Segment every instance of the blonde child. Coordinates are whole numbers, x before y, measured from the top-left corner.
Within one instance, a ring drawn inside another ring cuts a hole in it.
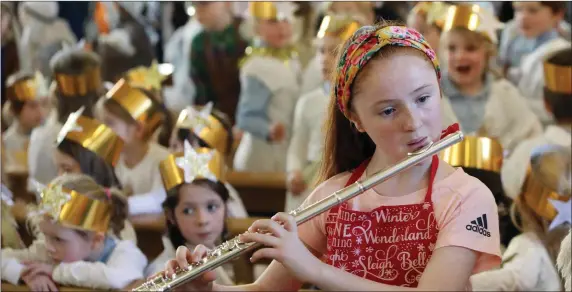
[[[7,78],[6,91],[10,109],[15,119],[2,137],[9,158],[14,158],[17,152],[24,153],[24,157],[27,157],[26,149],[27,150],[31,134],[33,129],[43,124],[46,118],[49,109],[48,92],[44,79],[38,71],[35,75],[23,72],[19,72]],[[24,159],[22,167],[28,168]]]
[[[299,94],[300,72],[300,67],[294,52],[290,47],[292,40],[292,20],[295,7],[291,2],[251,2],[249,7],[250,15],[254,20],[258,38],[254,40],[253,46],[248,49],[247,56],[240,69],[241,81],[241,92],[236,117],[237,127],[244,132],[234,158],[234,169],[239,171],[262,172],[285,172],[285,155],[290,137],[294,108]]]
[[[407,291],[414,290],[461,290],[468,287],[470,274],[496,267],[500,262],[498,220],[495,202],[491,193],[480,181],[465,174],[462,169],[455,169],[434,156],[353,199],[319,215],[297,228],[293,217],[280,213],[269,220],[258,220],[240,240],[244,242],[257,242],[267,246],[253,254],[252,262],[262,258],[276,259],[254,284],[234,288],[211,284],[214,275],[207,273],[186,287],[204,290],[298,290],[302,283],[311,283],[323,290]],[[320,173],[320,185],[301,206],[307,206],[354,182],[395,164],[412,152],[440,139],[442,126],[439,83],[440,70],[434,52],[419,33],[406,27],[381,24],[359,28],[345,43],[337,63],[334,88],[335,97],[330,100],[326,130],[325,146]],[[171,275],[173,268],[197,261],[205,255],[207,249],[200,245],[192,253],[185,247],[177,249],[176,258],[167,264],[166,275]],[[410,214],[415,211],[417,218],[395,222],[396,214]],[[478,232],[473,231],[471,220],[489,223]],[[259,229],[268,230],[266,234],[254,233]],[[444,134],[459,129],[451,126]],[[424,233],[423,239],[412,234]]]
[[[76,111],[84,105],[84,115],[93,117],[93,106],[102,92],[99,57],[93,53],[74,48],[62,49],[49,61],[55,83],[54,94],[57,101],[57,106],[55,110],[57,119],[47,121],[42,127],[38,127],[32,132],[28,154],[28,163],[30,176],[41,183],[46,184],[57,176],[57,168],[54,163],[51,155],[43,155],[47,153],[53,153],[56,146],[54,142],[61,128],[71,113]]]
[[[566,9],[566,2],[554,1],[536,1],[532,2],[514,2],[515,16],[514,22],[508,24],[502,34],[500,48],[500,64],[504,67],[507,78],[516,85],[531,109],[545,126],[554,122],[553,117],[546,110],[543,103],[543,77],[542,66],[543,62],[557,51],[572,46],[565,36],[560,35],[558,28]]]
[[[229,120],[225,114],[213,108],[213,104],[210,102],[205,106],[200,108],[188,107],[180,113],[175,128],[171,137],[171,151],[176,152],[180,152],[184,151],[184,144],[186,140],[195,148],[207,148],[214,149],[223,156],[224,164],[227,168],[232,161],[231,159],[234,142],[232,127]],[[224,182],[230,196],[226,203],[227,207],[227,216],[233,218],[244,218],[249,216],[238,193],[234,187],[227,182]]]
[[[151,275],[163,270],[166,262],[175,256],[175,249],[180,246],[186,246],[191,249],[200,244],[212,248],[221,243],[225,230],[225,221],[227,209],[225,205],[230,196],[224,184],[225,180],[224,174],[225,170],[224,159],[216,150],[205,148],[193,149],[189,143],[184,141],[184,151],[173,154],[161,163],[161,173],[165,187],[168,193],[166,200],[163,204],[165,215],[167,219],[167,235],[163,237],[164,250],[160,256],[151,263],[147,270],[146,274]],[[232,285],[232,281],[222,267],[216,269],[217,277],[216,283]]]
[[[98,114],[103,122],[117,134],[124,142],[123,150],[115,167],[115,173],[124,190],[128,195],[130,215],[146,213],[158,213],[162,211],[161,204],[166,196],[161,180],[158,164],[170,154],[167,149],[149,140],[152,135],[165,119],[165,113],[155,99],[147,91],[131,87],[123,78],[98,102]],[[162,131],[172,132],[165,122]]]
[[[488,62],[494,56],[496,40],[495,29],[499,25],[497,20],[487,11],[476,5],[461,4],[450,7],[444,28],[448,70],[444,73],[441,83],[443,94],[450,104],[464,132],[471,135],[489,136],[498,139],[504,148],[510,152],[523,140],[540,135],[542,128],[537,118],[528,107],[524,99],[513,85],[504,79],[497,79],[490,69]],[[478,25],[474,26],[470,23],[473,18],[479,19]]]
[[[338,46],[353,34],[362,24],[355,18],[343,14],[337,15],[329,14],[324,17],[323,23],[317,36],[317,40],[320,44],[318,56],[322,61],[320,74],[322,78],[321,87],[301,96],[296,105],[292,135],[287,155],[286,168],[288,175],[287,184],[288,192],[286,198],[286,211],[292,210],[299,206],[306,198],[309,193],[307,190],[313,182],[323,148],[323,142],[324,134],[322,130],[325,119],[326,110],[330,99],[330,81],[334,66]]]
[[[569,232],[572,219],[570,215],[570,186],[571,162],[570,149],[553,145],[544,145],[533,149],[530,160],[527,182],[522,191],[515,199],[512,212],[515,225],[520,227],[523,233],[513,238],[503,255],[503,264],[501,269],[485,272],[472,276],[471,281],[474,291],[562,291],[561,279],[555,266],[557,256],[562,240]]]
[[[147,262],[146,258],[133,242],[118,240],[116,236],[122,228],[127,215],[127,203],[118,191],[106,189],[98,185],[86,175],[66,175],[55,178],[42,193],[42,201],[36,213],[39,229],[42,234],[25,250],[2,249],[2,279],[16,285],[21,280],[33,291],[57,291],[56,284],[84,287],[95,289],[121,289],[135,280],[143,278],[143,271]]]

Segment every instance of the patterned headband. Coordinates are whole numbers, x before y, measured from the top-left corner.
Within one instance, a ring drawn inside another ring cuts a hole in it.
[[[376,53],[382,48],[388,45],[393,46],[411,47],[421,51],[427,56],[434,66],[438,79],[440,78],[440,67],[435,53],[421,34],[413,29],[402,26],[388,26],[377,30],[372,26],[366,26],[359,29],[350,40],[341,57],[337,67],[338,77],[335,84],[334,90],[339,108],[344,115],[349,119],[349,113],[348,106],[350,101],[351,95],[350,89],[353,82],[358,73]]]

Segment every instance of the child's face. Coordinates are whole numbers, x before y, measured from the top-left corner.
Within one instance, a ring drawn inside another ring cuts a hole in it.
[[[225,19],[228,13],[230,13],[228,5],[226,2],[194,2],[195,16],[204,28],[206,30],[210,31],[215,30],[219,30],[223,29],[221,19]]]
[[[219,195],[209,188],[204,186],[193,184],[184,184],[179,191],[179,202],[174,211],[175,220],[183,236],[187,242],[193,245],[203,244],[208,247],[214,247],[218,239],[220,239],[223,231],[225,218],[225,204]]]
[[[55,164],[57,165],[58,171],[58,175],[62,175],[66,173],[69,174],[82,174],[81,168],[78,162],[71,156],[57,149],[56,149],[53,156]]]
[[[292,26],[290,22],[285,20],[280,21],[274,20],[259,20],[257,24],[257,30],[258,34],[265,43],[269,46],[273,48],[282,48],[290,44],[292,37]]]
[[[360,77],[354,85],[354,95],[352,105],[352,118],[361,132],[365,131],[376,145],[376,152],[380,151],[387,159],[386,163],[394,163],[406,157],[408,153],[418,150],[430,142],[439,140],[442,127],[440,102],[441,94],[435,70],[426,57],[413,53],[410,48],[407,52],[399,52],[384,59],[370,61],[366,68],[365,74]]]
[[[341,45],[341,39],[335,37],[329,36],[325,36],[323,40],[322,46],[320,48],[320,52],[322,59],[322,73],[324,80],[330,80],[335,67],[336,57],[336,50],[339,45]]]
[[[408,17],[407,26],[412,28],[416,30],[423,35],[434,51],[438,53],[439,47],[441,34],[438,28],[433,25],[427,24],[426,18],[422,16],[417,13],[411,13]]]
[[[528,38],[533,38],[538,36],[545,32],[549,31],[555,28],[557,24],[561,19],[561,15],[555,15],[549,7],[541,5],[540,2],[514,2],[513,6],[515,10],[515,17],[522,35]]]
[[[49,103],[47,97],[38,99],[26,102],[21,111],[18,120],[20,124],[24,127],[28,129],[32,129],[39,126],[43,124],[49,111]]]
[[[448,71],[451,80],[459,86],[461,86],[473,84],[481,79],[485,71],[488,60],[488,55],[484,40],[480,43],[468,41],[466,37],[461,34],[474,32],[466,32],[453,32],[447,37]]]
[[[45,238],[46,247],[49,257],[56,262],[72,262],[85,260],[91,255],[94,244],[92,236],[88,234],[85,236],[70,228],[64,227],[52,221],[48,218],[44,218],[39,226],[42,233],[44,234]]]
[[[129,145],[140,138],[142,129],[135,123],[130,123],[126,122],[118,117],[112,113],[108,111],[101,111],[100,115],[103,122],[105,124],[110,128],[123,140],[125,144]]]

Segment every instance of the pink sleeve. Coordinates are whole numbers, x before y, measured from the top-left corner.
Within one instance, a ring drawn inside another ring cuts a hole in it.
[[[436,248],[448,246],[455,246],[464,247],[479,252],[478,258],[472,273],[476,273],[494,268],[500,266],[501,260],[499,226],[497,207],[493,196],[489,189],[483,184],[473,177],[469,177],[470,181],[464,184],[457,190],[448,190],[455,192],[449,201],[438,203],[444,209],[439,219],[439,231]]]

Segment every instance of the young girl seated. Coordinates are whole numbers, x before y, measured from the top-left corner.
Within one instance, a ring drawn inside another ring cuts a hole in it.
[[[198,288],[202,290],[298,290],[302,283],[311,283],[323,290],[371,291],[450,290],[458,291],[468,288],[470,275],[496,267],[500,262],[498,219],[493,195],[480,181],[445,163],[435,155],[352,199],[343,203],[297,227],[294,218],[281,212],[270,220],[260,220],[253,224],[247,233],[238,238],[244,242],[257,242],[267,246],[253,253],[252,262],[262,258],[276,259],[254,284],[233,288],[210,284],[215,275],[208,272],[182,289]],[[345,43],[337,63],[333,97],[329,103],[324,152],[321,165],[319,185],[301,206],[306,207],[357,181],[361,180],[406,158],[408,153],[418,150],[441,137],[441,94],[439,88],[440,69],[434,51],[417,31],[405,27],[382,24],[360,28]],[[170,276],[174,268],[198,261],[205,255],[207,248],[199,246],[192,252],[186,248],[179,248],[175,259],[167,264],[166,275]],[[480,230],[470,224],[477,221],[483,224]],[[459,129],[451,126],[445,134]],[[256,230],[265,230],[269,233],[260,234]]]
[[[503,79],[498,79],[490,72],[488,63],[495,53],[496,38],[495,29],[498,25],[498,21],[487,11],[476,5],[462,4],[450,7],[444,27],[445,36],[444,45],[448,56],[447,65],[448,69],[441,80],[441,85],[443,93],[449,101],[462,129],[466,134],[492,137],[498,139],[506,151],[512,151],[516,145],[525,139],[539,135],[542,129],[538,120],[528,107],[524,99],[513,85]],[[471,23],[472,19],[478,19],[477,26]]]
[[[98,102],[98,112],[102,121],[116,133],[124,142],[123,150],[115,167],[115,173],[128,197],[130,215],[146,213],[158,213],[162,211],[161,205],[166,195],[161,180],[158,164],[170,154],[167,149],[149,140],[155,131],[165,119],[165,115],[157,101],[144,90],[131,87],[123,78]],[[165,126],[162,130],[171,133],[171,129]]]
[[[549,145],[544,145],[534,149],[531,156],[527,181],[521,193],[515,198],[513,216],[516,226],[520,226],[523,233],[513,238],[503,256],[503,264],[500,270],[489,271],[475,275],[471,279],[474,291],[561,291],[561,279],[555,267],[556,260],[563,238],[568,234],[572,218],[570,218],[571,172],[572,159],[570,155],[570,149],[561,146]]]
[[[6,148],[8,158],[13,158],[22,152],[27,159],[27,149],[31,134],[33,129],[43,124],[46,118],[49,106],[48,95],[48,90],[43,77],[38,71],[35,75],[22,72],[20,72],[8,77],[6,84],[6,91],[10,109],[15,118],[10,126],[2,136],[4,144]],[[21,166],[26,169],[28,165],[25,164]],[[10,164],[17,161],[12,161],[7,164]]]
[[[58,168],[58,174],[62,175],[66,173],[85,174],[90,176],[99,185],[106,188],[121,188],[121,185],[115,175],[113,167],[117,162],[123,146],[121,139],[109,128],[103,124],[93,119],[82,115],[83,107],[76,112],[71,114],[58,135],[56,142],[57,147],[53,155],[56,164]],[[129,221],[125,221],[125,227],[121,232],[121,238],[125,240],[131,240],[137,243],[135,231]]]
[[[307,189],[311,186],[317,172],[321,154],[323,150],[323,141],[324,135],[322,131],[327,107],[330,99],[330,82],[338,47],[362,25],[358,19],[345,15],[328,14],[324,17],[323,24],[317,34],[317,40],[319,47],[318,58],[322,59],[320,75],[322,79],[320,87],[301,96],[296,105],[292,135],[287,154],[286,169],[288,173],[287,185],[288,191],[286,198],[285,210],[289,211],[298,207],[306,198],[309,193]]]
[[[176,152],[180,152],[184,151],[183,145],[186,140],[195,148],[209,148],[214,149],[222,155],[223,163],[227,168],[232,162],[232,148],[234,144],[232,126],[225,114],[213,108],[213,104],[209,102],[207,105],[199,109],[192,107],[188,107],[180,113],[171,138],[172,151]],[[225,182],[230,197],[227,203],[227,213],[228,217],[237,218],[242,218],[249,217],[238,193],[228,182]]]
[[[229,197],[228,191],[224,184],[225,180],[224,176],[225,168],[223,156],[215,150],[204,148],[193,149],[189,143],[184,141],[184,151],[171,155],[161,163],[161,175],[168,194],[166,200],[163,204],[167,221],[167,236],[163,238],[164,252],[150,264],[146,271],[147,276],[163,270],[166,262],[175,256],[175,248],[186,246],[191,249],[200,244],[212,248],[221,243],[224,234],[226,211],[225,204]],[[228,285],[232,285],[232,281],[223,268],[219,266],[216,270],[217,276],[217,283]]]
[[[118,240],[116,236],[123,227],[127,212],[127,205],[125,200],[117,190],[104,188],[98,185],[87,175],[65,175],[55,178],[42,193],[42,201],[34,215],[42,234],[25,250],[2,249],[2,279],[16,285],[22,280],[32,291],[57,291],[56,284],[84,287],[95,289],[122,289],[135,280],[143,278],[143,272],[148,260],[132,241]]]
[[[84,116],[93,117],[93,106],[102,92],[99,57],[93,53],[73,48],[66,48],[57,53],[50,62],[53,78],[55,82],[55,96],[57,100],[57,117],[54,121],[36,129],[32,133],[30,140],[28,163],[30,176],[41,183],[46,184],[57,176],[57,168],[54,163],[51,155],[45,155],[45,153],[53,153],[55,146],[54,142],[63,124],[71,113],[76,111],[83,106],[85,107]]]

